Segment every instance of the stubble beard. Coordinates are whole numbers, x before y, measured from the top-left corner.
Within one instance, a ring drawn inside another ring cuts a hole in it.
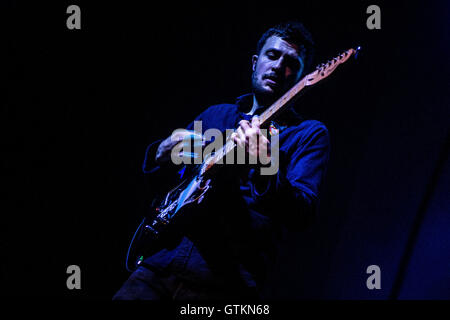
[[[265,90],[258,84],[258,80],[255,72],[253,72],[252,75],[252,91],[256,98],[260,106],[266,108],[273,104],[281,95],[281,94],[275,91],[273,92],[269,92]]]

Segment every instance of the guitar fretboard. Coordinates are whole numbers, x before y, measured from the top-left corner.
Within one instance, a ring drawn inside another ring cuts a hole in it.
[[[351,55],[352,55],[358,52],[354,49],[350,49],[324,64],[318,66],[315,71],[307,75],[290,89],[280,98],[275,102],[266,110],[260,115],[260,125],[262,126],[275,117],[306,87],[314,84],[327,77],[336,69],[338,65],[343,63],[348,60]],[[236,147],[236,143],[232,139],[227,139],[225,145],[204,161],[201,166],[200,174],[202,175],[210,169],[216,164],[223,163],[225,156],[229,153]]]

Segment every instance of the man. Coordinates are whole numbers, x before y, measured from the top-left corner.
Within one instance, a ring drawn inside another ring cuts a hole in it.
[[[258,298],[265,297],[263,293],[284,234],[289,229],[297,230],[304,227],[314,215],[320,185],[326,170],[329,150],[329,140],[327,128],[318,121],[301,119],[291,108],[272,122],[273,134],[278,134],[279,160],[279,171],[273,175],[262,176],[257,165],[224,165],[216,177],[214,188],[201,204],[187,214],[179,235],[163,249],[150,257],[135,271],[116,294],[113,299],[174,299],[179,300],[245,298]],[[228,129],[240,128],[231,136],[239,147],[255,158],[270,149],[270,141],[261,133],[259,115],[306,74],[311,65],[313,43],[307,30],[298,21],[279,25],[266,31],[258,42],[256,55],[252,56],[252,93],[239,97],[235,104],[223,104],[210,107],[195,119],[201,121],[203,129],[216,128],[223,132]],[[164,140],[153,143],[147,149],[143,170],[152,180],[162,184],[178,172],[179,168],[171,162],[171,151],[185,136],[193,134],[191,123],[187,128]]]

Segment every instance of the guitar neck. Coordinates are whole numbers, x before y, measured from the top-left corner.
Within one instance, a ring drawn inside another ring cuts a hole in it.
[[[275,118],[280,112],[301,91],[305,86],[304,80],[301,80],[289,90],[280,98],[267,109],[260,115],[260,122],[261,126],[269,122],[270,120]],[[228,138],[225,144],[221,149],[216,151],[214,155],[204,161],[202,168],[200,173],[203,174],[210,169],[213,165],[223,163],[225,156],[234,149],[236,145],[235,142]]]
[[[295,85],[260,115],[260,122],[261,126],[267,123],[278,115],[300,92],[302,90],[305,88],[305,81],[306,77],[305,77]]]
[[[280,98],[260,115],[260,122],[261,126],[267,123],[281,113],[286,107],[305,87],[313,85],[327,77],[342,63],[343,63],[349,59],[352,54],[357,54],[359,47],[356,49],[350,49],[324,64],[319,65],[314,72],[307,75],[290,89]],[[200,174],[202,175],[212,168],[216,164],[222,164],[225,156],[235,148],[236,144],[231,139],[227,139],[225,145],[204,161],[201,167]]]

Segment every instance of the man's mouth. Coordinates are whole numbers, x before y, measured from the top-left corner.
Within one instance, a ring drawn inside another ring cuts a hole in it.
[[[280,82],[280,78],[276,76],[272,75],[266,75],[265,77],[264,75],[264,80],[266,80],[267,84],[270,86],[275,86],[273,87],[279,86]]]

